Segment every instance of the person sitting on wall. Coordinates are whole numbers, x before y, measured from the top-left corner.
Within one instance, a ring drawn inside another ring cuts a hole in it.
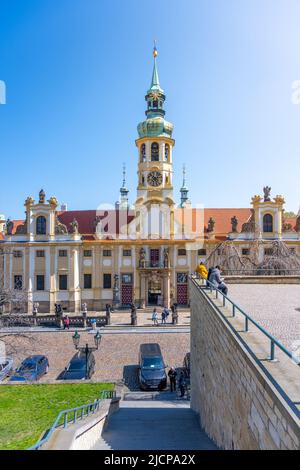
[[[228,287],[227,286],[224,282],[224,278],[221,278],[221,268],[219,265],[212,269],[212,270],[209,277],[209,281],[214,287],[218,289],[226,295],[227,295],[228,291]]]
[[[196,269],[196,273],[198,273],[200,277],[200,278],[207,279],[208,277],[208,271],[206,267],[203,263],[204,262],[200,262]]]

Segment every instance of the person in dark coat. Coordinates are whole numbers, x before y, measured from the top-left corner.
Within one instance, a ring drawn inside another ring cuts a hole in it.
[[[176,381],[177,373],[175,368],[173,367],[171,367],[168,373],[168,374],[170,381],[170,386],[171,392],[176,391]]]
[[[181,395],[180,393],[180,398],[183,398],[185,394],[186,386],[186,381],[183,372],[181,372],[178,383],[179,388]]]

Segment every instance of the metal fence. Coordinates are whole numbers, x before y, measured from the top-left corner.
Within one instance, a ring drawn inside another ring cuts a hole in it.
[[[91,403],[77,407],[61,411],[58,415],[51,428],[47,431],[45,436],[41,439],[34,445],[27,450],[38,450],[47,442],[48,442],[54,431],[59,428],[67,428],[69,424],[74,424],[79,421],[95,413],[99,410],[100,406],[104,399],[111,399],[116,397],[116,391],[101,391],[100,398]]]
[[[257,268],[255,269],[222,269],[222,273],[225,275],[230,276],[300,276],[300,269],[290,269],[272,268],[268,269],[262,268]]]

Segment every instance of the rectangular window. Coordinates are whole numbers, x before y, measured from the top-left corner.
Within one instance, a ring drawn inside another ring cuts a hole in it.
[[[16,258],[22,258],[23,254],[22,251],[18,250],[16,250],[13,252],[13,256]]]
[[[43,258],[45,257],[45,253],[44,250],[37,250],[36,253],[36,257]]]
[[[206,254],[206,249],[198,249],[198,256],[205,256]]]
[[[39,291],[44,291],[45,289],[45,276],[43,275],[37,275],[36,278],[36,290]]]
[[[186,256],[186,249],[178,249],[178,256]]]
[[[67,250],[59,250],[59,257],[67,257],[68,255]]]
[[[103,256],[106,257],[111,257],[112,253],[111,250],[103,250]]]
[[[111,274],[103,274],[103,288],[106,289],[111,289]]]
[[[123,256],[126,257],[131,257],[131,249],[124,249],[123,252]]]
[[[122,274],[122,284],[133,284],[133,275],[131,274]]]
[[[264,254],[267,256],[272,256],[273,254],[273,249],[271,248],[265,248],[264,250]]]
[[[84,257],[92,257],[92,250],[84,250]]]
[[[250,255],[250,249],[248,248],[242,248],[242,254],[243,256],[247,256]]]
[[[92,274],[84,274],[84,289],[91,289],[92,287]]]
[[[66,275],[59,275],[59,290],[67,290],[68,288],[68,276]]]
[[[186,273],[177,273],[177,283],[180,284],[187,284],[188,280],[188,274]]]
[[[22,290],[23,288],[23,280],[22,275],[15,275],[14,278],[14,289],[17,290]]]

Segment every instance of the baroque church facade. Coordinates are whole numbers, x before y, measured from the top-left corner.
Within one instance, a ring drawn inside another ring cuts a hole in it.
[[[274,240],[284,240],[291,253],[300,254],[300,217],[284,219],[284,198],[279,195],[271,200],[269,187],[264,188],[264,197],[253,196],[250,208],[219,209],[193,208],[189,201],[184,172],[180,203],[176,205],[173,192],[173,153],[175,142],[173,135],[173,125],[165,119],[165,94],[159,82],[157,66],[157,51],[155,47],[152,80],[146,95],[146,119],[138,125],[138,137],[136,141],[138,159],[137,163],[138,175],[136,200],[133,207],[129,207],[125,176],[125,172],[118,202],[113,209],[78,211],[59,210],[57,198],[53,197],[47,199],[44,190],[40,191],[38,201],[28,196],[25,202],[26,220],[0,220],[1,279],[4,289],[25,292],[27,308],[30,313],[33,303],[38,302],[40,312],[54,312],[56,302],[71,312],[80,312],[84,302],[91,311],[102,310],[107,303],[123,308],[134,302],[140,308],[160,304],[168,307],[175,302],[181,305],[189,305],[188,275],[192,273],[200,261],[206,261],[225,242],[231,241],[242,259],[248,253],[252,240],[262,240],[261,250],[266,250]],[[8,304],[5,309],[9,310],[14,307]]]

